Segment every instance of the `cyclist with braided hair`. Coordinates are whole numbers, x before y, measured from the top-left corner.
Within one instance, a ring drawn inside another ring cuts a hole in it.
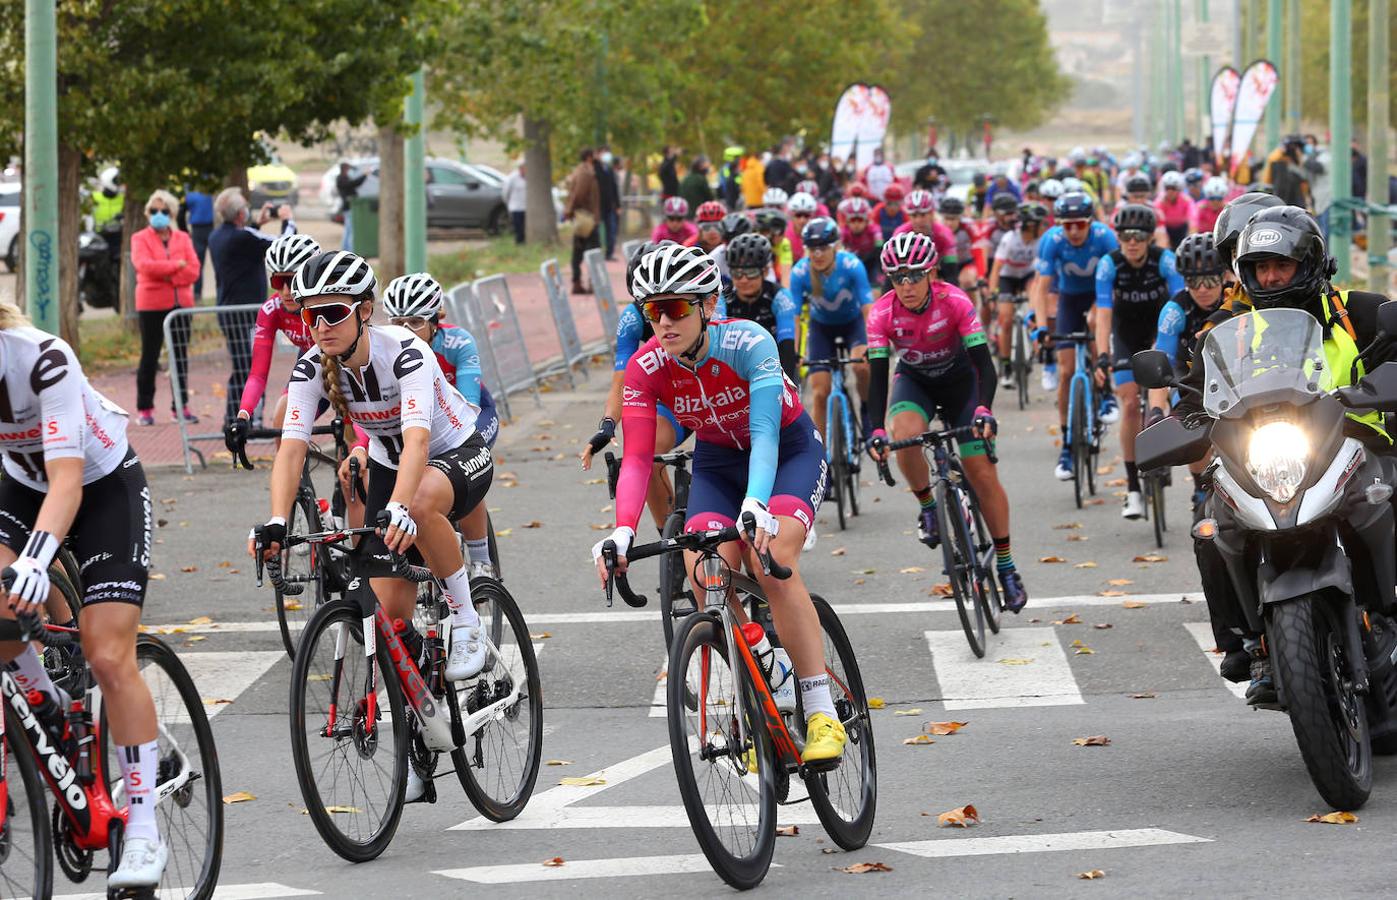
[[[788,291],[766,277],[772,257],[770,243],[762,235],[750,234],[738,237],[728,248],[731,280],[722,293],[726,302],[728,317],[754,320],[774,336],[783,369],[794,384],[799,382],[797,353],[795,347],[796,323],[796,307]]]

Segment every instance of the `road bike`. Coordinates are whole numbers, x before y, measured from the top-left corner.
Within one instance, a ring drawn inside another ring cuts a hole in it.
[[[1054,334],[1051,339],[1056,343],[1071,343],[1075,350],[1075,369],[1070,377],[1067,430],[1062,436],[1063,446],[1070,449],[1072,458],[1074,498],[1078,509],[1084,507],[1084,489],[1087,495],[1094,496],[1096,492],[1095,478],[1101,443],[1105,428],[1098,415],[1098,392],[1095,385],[1089,350],[1093,338],[1089,333],[1075,332],[1070,334]]]
[[[984,657],[986,648],[985,629],[997,634],[1000,629],[1004,606],[997,579],[995,547],[973,487],[965,473],[957,449],[957,441],[973,436],[973,427],[964,426],[942,431],[926,431],[920,435],[884,444],[889,453],[911,447],[921,447],[929,457],[933,493],[937,508],[944,573],[949,581],[960,621],[975,657]],[[888,486],[896,485],[886,458],[878,463],[879,474]],[[992,442],[986,441],[987,454],[991,463],[996,462]]]
[[[830,467],[829,491],[836,503],[839,526],[842,531],[846,529],[846,505],[852,517],[859,514],[858,496],[859,488],[860,454],[863,443],[858,417],[854,415],[854,405],[843,371],[846,366],[863,364],[863,360],[850,357],[842,337],[835,337],[835,357],[831,359],[803,359],[804,366],[826,366],[830,368],[832,379],[831,391],[826,403],[825,448]]]
[[[811,595],[823,633],[823,652],[837,715],[847,732],[844,756],[830,765],[803,765],[805,717],[797,694],[793,709],[778,708],[766,673],[741,632],[742,603],[748,604],[748,620],[760,623],[776,644],[764,593],[755,579],[728,567],[716,550],[722,544],[740,539],[737,527],[691,533],[631,548],[628,562],[687,549],[700,554],[693,573],[703,588],[703,608],[684,619],[676,632],[668,664],[667,713],[673,762],[687,816],[706,857],[722,880],[742,890],[758,885],[770,867],[777,835],[777,806],[805,800],[791,795],[792,775],[802,778],[812,807],[832,840],[847,851],[865,846],[873,828],[877,791],[874,737],[865,690],[851,644],[832,607],[820,596]],[[609,540],[602,547],[610,576],[605,591],[610,605],[614,588],[630,606],[643,607],[649,600],[632,592],[624,573],[616,570],[616,546]],[[764,571],[778,578],[789,578],[791,571],[762,553],[758,559]],[[751,513],[744,515],[742,525],[748,535],[756,533]]]
[[[1163,548],[1167,525],[1165,509],[1166,501],[1165,489],[1171,485],[1172,479],[1169,467],[1158,467],[1147,470],[1140,470],[1138,474],[1144,505],[1144,517],[1153,522],[1153,529],[1157,548]],[[1142,429],[1149,417],[1149,406],[1148,391],[1142,388],[1138,388],[1139,419]],[[1128,360],[1114,365],[1112,371],[1132,371],[1132,363]]]
[[[24,694],[8,672],[0,670],[0,686],[5,702],[0,762],[0,897],[51,897],[54,859],[72,883],[83,883],[94,871],[96,853],[106,850],[108,875],[119,861],[126,818],[125,789],[102,695],[81,655],[69,652],[78,642],[78,629],[40,624],[36,617],[0,621],[0,640],[42,643],[47,653],[60,652],[72,663],[54,682],[73,699],[58,719],[42,712],[48,698],[36,691]],[[138,635],[135,650],[141,675],[153,695],[157,719],[158,775],[153,793],[161,835],[170,854],[158,891],[108,892],[108,897],[147,896],[205,898],[213,896],[221,866],[224,831],[221,777],[217,753],[204,704],[197,687],[173,650],[153,635]],[[12,571],[3,572],[7,587],[14,580]],[[51,813],[44,790],[53,796]]]
[[[482,620],[488,662],[479,674],[456,684],[447,681],[445,673],[450,624],[439,584],[429,571],[394,553],[386,563],[368,554],[366,540],[349,550],[340,544],[387,528],[387,515],[381,512],[375,526],[286,536],[287,548],[308,544],[342,560],[350,577],[344,598],[322,604],[306,626],[292,672],[290,714],[293,757],[298,781],[312,822],[331,850],[355,863],[378,857],[390,844],[403,812],[409,764],[427,786],[426,801],[435,802],[434,776],[454,772],[473,805],[490,820],[505,821],[519,815],[529,800],[540,766],[543,709],[540,678],[534,645],[518,606],[499,580],[479,576],[471,582],[471,598]],[[369,587],[372,577],[402,577],[420,585],[417,616],[422,648],[408,647],[406,622],[390,620]],[[266,558],[265,570],[274,587],[282,578],[279,555]],[[450,754],[453,769],[440,773],[435,770],[442,753]],[[259,583],[264,570],[260,529],[256,537]]]
[[[1014,306],[1011,343],[1011,372],[1014,379],[1019,409],[1023,410],[1028,402],[1029,381],[1033,366],[1032,344],[1031,333],[1033,329],[1034,313],[1031,309],[1025,314],[1024,307],[1028,299],[1026,295],[1020,294],[1010,295],[1001,293],[999,302],[1012,302]]]

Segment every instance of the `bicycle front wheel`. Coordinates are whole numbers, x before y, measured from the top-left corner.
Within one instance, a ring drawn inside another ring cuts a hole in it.
[[[203,900],[213,895],[221,865],[224,826],[221,775],[216,747],[200,692],[174,650],[153,636],[139,635],[136,648],[137,664],[153,698],[156,712],[159,765],[155,792],[159,830],[169,849],[169,859],[158,891],[159,895]],[[99,732],[103,748],[103,765],[112,797],[118,807],[126,803],[124,783],[104,704]]]
[[[1149,503],[1152,508],[1154,531],[1157,547],[1162,549],[1164,545],[1164,536],[1167,529],[1165,517],[1165,500],[1164,479],[1161,473],[1149,477]]]
[[[770,740],[744,672],[735,672],[727,657],[727,640],[720,620],[710,615],[694,615],[682,622],[671,650],[667,698],[669,734],[675,772],[690,824],[707,859],[721,879],[737,889],[749,889],[760,883],[769,869],[776,839],[775,762]],[[737,717],[742,717],[748,740],[742,740]],[[688,687],[697,701],[690,704]]]
[[[969,499],[971,515],[969,533],[971,544],[974,548],[975,576],[978,586],[976,597],[981,606],[986,624],[991,632],[997,634],[1000,630],[1004,604],[997,579],[996,555],[993,538],[983,516],[977,494],[958,461],[953,461],[953,469],[958,475],[960,487]]]
[[[660,556],[660,568],[659,587],[662,629],[664,634],[666,651],[672,646],[676,625],[696,610],[694,596],[687,586],[683,552],[675,551]],[[662,539],[667,540],[682,534],[684,526],[683,514],[677,511],[669,515],[662,530]]]
[[[979,590],[975,573],[974,552],[959,488],[942,479],[934,485],[941,533],[941,543],[946,574],[951,585],[958,615],[972,651],[977,658],[985,655],[985,620],[981,602],[977,598]]]
[[[0,741],[0,782],[4,788],[4,807],[0,811],[0,897],[52,897],[53,866],[54,854],[48,821],[47,790],[42,781],[31,749],[23,736],[23,728],[7,708],[0,712],[4,717],[4,727]]]
[[[479,577],[471,585],[472,598],[493,648],[484,671],[473,678],[455,685],[457,706],[463,717],[509,699],[475,731],[466,735],[466,743],[452,752],[453,763],[466,794],[481,814],[498,823],[517,817],[529,800],[539,771],[543,731],[543,703],[538,662],[525,620],[512,597],[498,581]]]
[[[1090,392],[1080,388],[1079,382],[1074,380],[1070,392],[1070,446],[1073,464],[1074,498],[1078,509],[1083,508],[1083,494],[1090,465],[1089,450],[1090,437],[1087,433],[1087,418],[1086,404],[1090,399]]]
[[[323,605],[307,626],[292,672],[290,704],[291,743],[296,774],[310,819],[326,844],[340,856],[355,863],[374,859],[387,848],[400,821],[406,787],[410,732],[401,689],[383,643],[378,641],[373,658],[366,655],[359,609],[348,602]],[[377,690],[372,694],[366,693],[371,673]]]
[[[830,439],[830,458],[831,464],[830,483],[835,489],[838,521],[841,532],[846,529],[847,480],[849,471],[845,445],[842,417],[843,404],[837,402],[829,404],[829,418],[826,429]]]
[[[873,730],[863,683],[852,646],[836,614],[823,598],[812,595],[823,633],[824,657],[835,708],[846,733],[845,751],[839,766],[831,771],[808,774],[805,779],[812,805],[829,836],[844,850],[857,850],[866,844],[873,826],[877,795],[876,764]]]
[[[322,600],[323,579],[320,578],[318,548],[310,544],[301,544],[282,554],[283,575],[286,582],[300,584],[307,588],[301,594],[288,596],[278,590],[274,595],[279,628],[288,657],[294,660],[298,641],[311,616]],[[319,514],[307,481],[303,481],[286,526],[288,534],[302,534],[319,529]]]
[[[1014,324],[1012,343],[1012,368],[1017,390],[1018,407],[1021,411],[1026,407],[1028,396],[1028,367],[1025,332],[1022,319],[1016,316]]]

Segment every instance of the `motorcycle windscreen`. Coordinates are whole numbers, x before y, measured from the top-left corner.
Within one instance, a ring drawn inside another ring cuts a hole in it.
[[[1323,328],[1315,318],[1300,309],[1273,309],[1236,316],[1208,332],[1202,353],[1205,369],[1203,397],[1205,410],[1214,417],[1223,417],[1244,398],[1275,392],[1279,394],[1302,394],[1317,395],[1333,385],[1335,379],[1327,373],[1323,347]]]

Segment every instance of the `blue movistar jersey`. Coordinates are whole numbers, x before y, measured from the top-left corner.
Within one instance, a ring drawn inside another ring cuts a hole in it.
[[[812,321],[827,325],[844,325],[862,316],[863,308],[872,304],[875,299],[863,264],[856,255],[847,251],[838,251],[831,273],[825,276],[816,276],[811,273],[809,256],[796,263],[791,272],[789,290],[795,305],[798,318],[808,302]],[[820,289],[817,294],[813,280],[820,277]]]
[[[1184,327],[1186,317],[1183,309],[1177,301],[1170,299],[1160,311],[1154,348],[1164,351],[1177,367],[1180,336]]]
[[[432,348],[448,381],[469,401],[476,406],[481,406],[481,369],[479,353],[474,338],[466,329],[442,322],[432,341]]]
[[[1103,223],[1092,221],[1087,239],[1079,246],[1072,246],[1060,225],[1050,228],[1039,242],[1036,270],[1039,275],[1053,277],[1058,292],[1069,294],[1094,294],[1096,267],[1103,256],[1120,247],[1113,231]]]
[[[653,329],[640,312],[637,304],[630,303],[623,306],[618,318],[615,347],[614,371],[624,371],[627,363],[641,345],[653,335]],[[722,319],[727,317],[725,297],[720,293],[715,308],[714,319]]]

